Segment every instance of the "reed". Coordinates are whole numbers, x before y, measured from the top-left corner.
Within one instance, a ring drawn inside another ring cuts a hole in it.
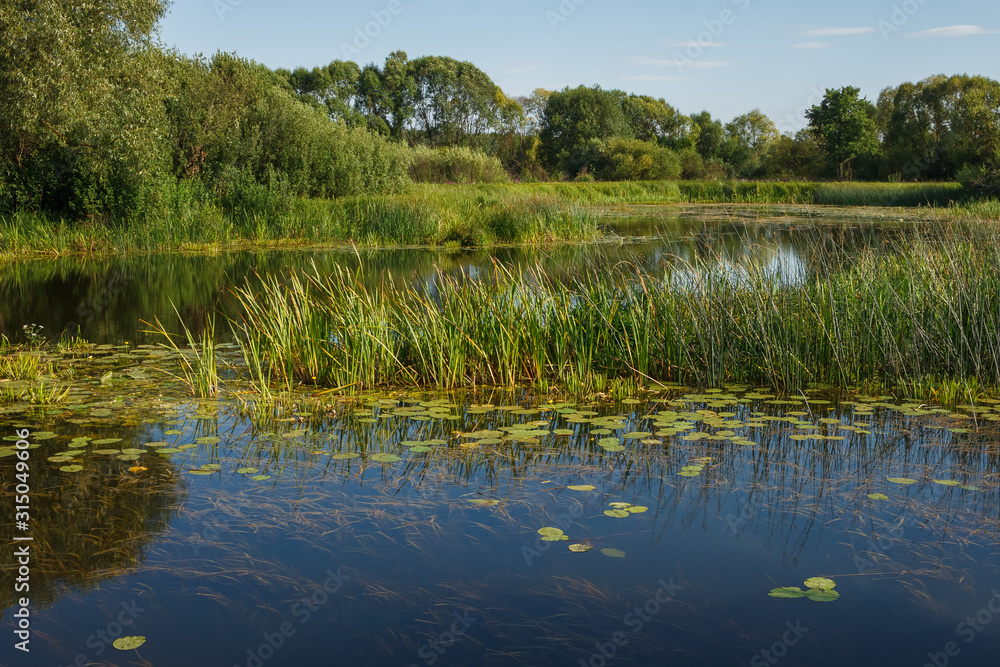
[[[375,284],[345,270],[268,280],[259,293],[246,289],[236,292],[246,312],[238,332],[254,368],[266,368],[287,389],[300,383],[331,387],[423,384],[444,387],[549,383],[590,391],[615,379],[638,383],[677,382],[717,386],[727,382],[762,384],[793,391],[814,382],[846,387],[872,382],[895,386],[935,378],[1000,387],[1000,240],[997,233],[955,228],[948,234],[901,239],[892,247],[870,249],[848,259],[819,242],[806,270],[783,272],[762,261],[735,262],[723,254],[689,263],[669,257],[656,272],[625,263],[612,267],[584,267],[565,280],[536,269],[515,270],[497,263],[491,275],[475,277],[438,274],[425,286],[400,286],[388,280]]]
[[[205,328],[197,338],[184,323],[175,306],[175,312],[183,330],[184,344],[178,344],[175,340],[175,335],[167,332],[157,318],[152,325],[144,322],[150,329],[145,332],[161,335],[167,340],[162,346],[175,352],[179,356],[181,377],[165,371],[172,376],[182,380],[189,390],[192,396],[200,398],[210,398],[218,396],[220,385],[215,340],[215,313],[209,312],[206,317]]]

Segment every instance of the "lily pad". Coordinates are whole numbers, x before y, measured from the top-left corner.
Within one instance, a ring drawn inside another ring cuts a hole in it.
[[[573,485],[567,486],[568,489],[576,491],[591,491],[596,489],[596,487],[592,485],[586,484],[581,485]]]
[[[143,645],[146,641],[146,636],[125,636],[114,640],[113,645],[116,649],[124,651],[133,650]]]
[[[380,453],[370,456],[371,460],[381,463],[390,463],[397,462],[403,460],[398,456],[393,454],[385,453]]]
[[[360,454],[351,452],[345,453],[339,453],[331,456],[332,459],[337,460],[344,460],[356,458],[360,456]]]
[[[269,475],[265,475],[261,474],[263,475],[257,475],[250,478],[254,481],[264,481],[269,479],[272,477]]]
[[[826,590],[832,590],[837,585],[834,581],[828,578],[820,577],[814,577],[807,579],[804,583],[805,586],[811,589]]]
[[[610,548],[602,548],[601,553],[608,557],[619,558],[625,558],[626,554],[622,551],[618,549]]]
[[[73,464],[75,465],[69,465],[60,467],[60,471],[64,472],[73,473],[78,472],[83,470],[83,466]]]
[[[944,480],[934,479],[934,483],[946,486],[961,486],[962,482],[954,480]]]
[[[828,602],[833,601],[839,598],[840,594],[836,590],[815,589],[811,589],[806,593],[806,597],[815,602]]]
[[[93,445],[102,445],[113,444],[121,441],[121,438],[106,438],[104,439],[94,440],[90,443]]]
[[[499,501],[494,499],[472,499],[468,501],[474,505],[481,506],[494,506],[499,504]]]
[[[642,513],[648,511],[648,507],[644,506],[631,506],[625,509],[629,514]]]
[[[781,598],[798,598],[806,596],[807,592],[798,587],[780,587],[771,590],[768,594],[770,597]]]
[[[570,538],[565,535],[563,530],[553,527],[544,527],[537,530],[543,541],[556,541],[567,540]]]
[[[569,545],[568,548],[570,551],[579,553],[586,552],[592,549],[593,547],[586,544],[578,543]]]
[[[243,467],[237,469],[236,472],[240,474],[254,474],[259,472],[259,469],[254,467]]]
[[[887,478],[888,482],[905,485],[916,484],[917,480],[909,478],[898,478],[892,477],[894,478]]]
[[[889,498],[887,495],[880,493],[873,493],[868,495],[868,497],[873,500],[878,500],[882,501],[889,500]]]
[[[605,510],[604,513],[605,515],[616,518],[624,518],[629,516],[629,512],[624,509],[612,509],[610,510]]]
[[[217,444],[221,442],[221,438],[216,436],[205,436],[205,437],[196,438],[195,442],[202,444],[206,444],[210,445],[213,444]]]

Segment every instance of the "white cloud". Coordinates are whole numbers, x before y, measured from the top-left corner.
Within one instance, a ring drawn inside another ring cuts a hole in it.
[[[814,41],[812,42],[803,42],[792,44],[790,48],[801,50],[811,50],[828,48],[833,46],[833,44],[828,42],[822,42]]]
[[[953,38],[1000,33],[998,30],[990,30],[977,25],[956,25],[954,26],[944,27],[931,29],[913,33],[906,35],[907,38]]]
[[[725,61],[703,61],[681,57],[679,59],[672,56],[668,57],[654,57],[644,56],[634,59],[634,62],[639,65],[655,67],[673,67],[680,70],[689,69],[711,69],[731,66],[733,63]]]
[[[860,27],[832,28],[824,28],[808,30],[800,33],[801,36],[818,37],[841,36],[849,36],[865,34],[876,32],[876,28],[871,26],[862,26]]]

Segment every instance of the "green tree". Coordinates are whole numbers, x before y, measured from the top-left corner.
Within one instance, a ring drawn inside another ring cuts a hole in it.
[[[752,177],[757,175],[772,144],[778,139],[780,135],[774,123],[757,108],[748,113],[738,116],[724,126],[726,139],[722,151],[724,156],[741,177]]]
[[[852,160],[861,156],[875,155],[880,151],[876,126],[874,120],[875,110],[872,104],[865,99],[859,97],[860,92],[858,88],[848,86],[838,90],[828,89],[821,103],[814,106],[806,112],[810,127],[820,139],[827,156],[837,167],[838,179],[843,180],[845,172]]]
[[[651,141],[675,150],[679,150],[694,146],[698,138],[698,126],[689,118],[680,113],[663,99],[658,99],[648,96],[629,95],[623,102],[623,109],[634,136],[645,141]]]
[[[407,126],[413,118],[415,111],[415,100],[418,93],[417,86],[412,76],[407,54],[403,51],[395,51],[389,55],[381,68],[373,64],[367,65],[363,68],[358,79],[356,101],[357,109],[368,118],[369,127],[383,134],[387,134],[395,139],[402,139]]]
[[[575,175],[588,166],[593,156],[591,142],[611,139],[616,137],[633,138],[633,133],[623,109],[625,93],[616,90],[606,91],[597,86],[591,87],[582,86],[572,89],[568,88],[550,94],[545,107],[540,135],[543,159],[546,165],[554,171]]]
[[[159,150],[164,120],[159,91],[163,58],[157,47],[155,30],[169,3],[165,0],[98,0],[91,2],[5,0],[0,7],[0,148],[0,205],[54,208],[81,215],[91,215],[111,207],[129,207],[141,193],[145,181],[165,164],[165,154]]]

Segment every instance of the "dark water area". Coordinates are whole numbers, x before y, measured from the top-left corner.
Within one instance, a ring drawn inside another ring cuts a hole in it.
[[[242,418],[226,402],[178,400],[161,380],[138,377],[129,388],[78,390],[78,403],[46,416],[27,411],[3,419],[5,432],[24,424],[34,433],[33,472],[32,654],[28,662],[14,650],[10,634],[0,646],[0,664],[142,664],[136,654],[110,648],[110,641],[129,634],[148,638],[138,653],[151,665],[650,665],[762,665],[771,657],[793,665],[922,665],[949,649],[961,650],[951,664],[991,665],[1000,647],[999,454],[996,408],[935,409],[872,398],[837,404],[816,394],[785,400],[735,387],[712,395],[681,389],[620,401],[597,399],[556,403],[521,392],[374,395],[320,412],[255,423]],[[827,602],[769,597],[775,587],[801,587],[810,577],[829,577],[840,597]],[[9,627],[16,606],[8,557],[3,572],[3,624]],[[67,474],[45,460],[69,448],[84,470]],[[539,529],[563,531],[568,540],[543,541]],[[2,456],[0,470],[9,479],[13,457]],[[623,517],[609,515],[615,502],[630,506]],[[14,527],[3,522],[8,555]]]
[[[817,250],[833,248],[846,259],[865,248],[880,248],[906,234],[920,233],[924,224],[901,226],[835,218],[813,219],[794,214],[751,220],[714,211],[712,215],[680,214],[653,209],[640,215],[623,215],[606,218],[607,231],[616,238],[613,242],[485,249],[430,249],[422,248],[359,250],[349,247],[315,250],[244,251],[215,254],[164,254],[132,257],[35,259],[0,264],[0,334],[15,342],[24,342],[23,327],[34,324],[49,339],[57,340],[63,331],[76,332],[88,341],[110,344],[160,342],[157,336],[145,333],[156,318],[170,331],[179,332],[181,321],[196,332],[204,327],[207,314],[217,310],[233,318],[239,315],[231,290],[259,283],[261,278],[298,272],[328,274],[339,267],[354,271],[361,266],[372,283],[387,276],[397,282],[432,288],[437,271],[450,275],[484,276],[494,272],[494,263],[517,268],[541,267],[548,275],[569,278],[586,269],[630,262],[645,270],[683,270],[684,264],[699,258],[725,257],[734,263],[751,259],[790,280],[800,279]],[[216,324],[224,341],[229,329],[223,317]]]
[[[818,385],[791,397],[733,385],[711,389],[673,387],[626,397],[540,395],[528,390],[402,391],[342,399],[326,395],[255,415],[240,409],[254,395],[234,370],[224,377],[224,398],[193,400],[178,376],[178,358],[140,330],[156,317],[169,329],[200,328],[211,310],[237,315],[230,289],[315,265],[320,273],[363,265],[366,275],[432,288],[438,272],[480,278],[501,262],[571,279],[579,270],[628,261],[650,269],[677,268],[699,257],[772,266],[778,278],[795,281],[809,275],[817,252],[889,252],[925,228],[791,217],[763,220],[649,215],[609,219],[618,243],[481,250],[287,251],[129,258],[33,260],[0,266],[2,334],[19,341],[23,324],[41,325],[48,336],[75,322],[97,348],[36,353],[67,383],[69,394],[56,406],[25,403],[1,393],[26,380],[0,381],[0,592],[0,665],[215,667],[526,665],[807,665],[811,667],[992,665],[1000,651],[1000,404],[986,399],[959,406],[926,405],[903,397],[840,395]],[[28,451],[29,521],[15,520],[20,453]],[[30,655],[15,648],[23,595],[30,596]],[[220,366],[239,368],[240,353],[225,343],[218,350]],[[138,650],[118,650],[112,642],[127,636],[146,637]],[[17,554],[31,536],[29,575],[21,573]],[[31,449],[18,450],[21,429]],[[30,590],[15,589],[26,575]]]

